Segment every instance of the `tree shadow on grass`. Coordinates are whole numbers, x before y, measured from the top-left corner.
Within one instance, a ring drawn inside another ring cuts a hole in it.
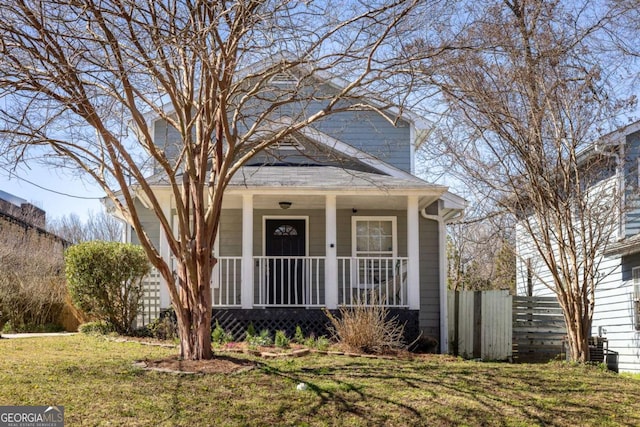
[[[497,367],[470,363],[461,367],[450,366],[440,369],[413,365],[407,368],[400,363],[396,366],[391,363],[373,366],[368,363],[355,362],[314,368],[283,369],[273,366],[263,366],[262,371],[269,375],[275,375],[293,383],[304,382],[320,400],[308,409],[310,416],[322,416],[330,405],[359,419],[364,423],[378,425],[399,420],[409,424],[457,425],[462,422],[471,425],[507,425],[515,422],[539,425],[596,425],[602,420],[616,419],[624,425],[640,425],[638,416],[628,411],[622,415],[606,404],[609,393],[615,393],[615,381],[607,381],[608,377],[599,378],[588,384],[541,369],[509,369],[508,365]],[[639,394],[631,390],[633,396],[619,397],[617,404]],[[389,415],[393,412],[395,418],[390,421]],[[599,397],[593,402],[594,392]],[[412,390],[404,394],[404,388]]]
[[[367,392],[367,386],[356,382],[341,379],[336,376],[336,368],[325,368],[301,369],[297,372],[284,371],[273,366],[262,365],[262,372],[287,380],[292,383],[305,383],[309,391],[314,393],[319,398],[319,402],[309,408],[307,413],[310,417],[322,415],[322,408],[326,406],[333,406],[342,413],[346,413],[356,417],[368,425],[383,425],[392,412],[406,414],[406,422],[421,420],[421,411],[408,404],[386,397]],[[331,381],[331,385],[321,385],[321,382],[326,381],[329,376]],[[378,409],[381,405],[388,409],[381,413]],[[310,379],[318,377],[317,381]]]

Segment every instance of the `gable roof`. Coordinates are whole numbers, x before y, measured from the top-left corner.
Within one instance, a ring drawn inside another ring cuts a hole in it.
[[[228,188],[289,188],[293,187],[310,190],[329,190],[336,191],[348,189],[349,191],[368,190],[382,190],[423,191],[427,190],[439,193],[447,192],[447,187],[428,183],[414,176],[400,177],[350,170],[334,166],[243,166],[230,180]]]

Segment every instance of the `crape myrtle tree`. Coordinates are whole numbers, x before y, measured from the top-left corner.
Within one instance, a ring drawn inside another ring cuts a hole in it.
[[[402,42],[407,20],[416,8],[436,8],[439,1],[295,2],[280,0],[254,1],[138,0],[38,0],[10,0],[3,3],[0,36],[1,133],[5,159],[13,162],[40,159],[57,166],[74,167],[100,184],[116,211],[132,225],[149,259],[165,280],[177,317],[181,357],[188,359],[210,358],[211,304],[210,278],[217,257],[211,252],[218,227],[224,190],[231,178],[254,154],[329,115],[346,110],[374,109],[394,121],[388,106],[404,101],[393,72],[398,60],[393,53]],[[175,275],[143,228],[135,198],[143,198],[156,215],[176,262]],[[177,222],[175,232],[148,178],[151,167],[169,185]],[[159,118],[181,137],[174,145],[155,145],[151,118]],[[361,97],[369,88],[384,94],[386,101],[362,102]],[[341,84],[323,84],[329,71],[342,77]]]
[[[451,23],[451,28],[440,33],[440,44],[448,45],[447,54],[422,60],[416,77],[430,88],[437,87],[441,92],[443,104],[442,132],[434,143],[422,145],[429,159],[447,161],[448,171],[473,188],[477,199],[494,205],[497,212],[510,215],[518,220],[518,233],[528,244],[521,247],[518,254],[538,260],[533,276],[556,295],[564,313],[571,359],[583,362],[589,360],[588,338],[591,332],[596,287],[604,278],[599,272],[603,250],[616,235],[620,209],[614,174],[618,161],[610,147],[593,145],[609,121],[626,104],[617,100],[610,84],[617,69],[616,56],[606,52],[611,46],[610,36],[618,18],[604,3],[527,0],[488,0],[458,3],[465,17]],[[431,39],[417,39],[408,50],[415,55],[431,49]]]
[[[455,291],[466,290],[480,290],[499,289],[515,291],[516,277],[516,262],[513,241],[514,221],[508,221],[508,217],[504,215],[492,215],[483,213],[479,203],[475,203],[463,220],[448,225],[447,257],[448,261],[448,288]]]

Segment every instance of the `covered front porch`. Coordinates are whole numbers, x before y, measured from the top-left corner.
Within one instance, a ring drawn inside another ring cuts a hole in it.
[[[218,234],[214,248],[217,264],[214,268],[212,282],[212,305],[219,308],[316,307],[337,308],[341,306],[380,304],[395,308],[420,309],[420,221],[420,211],[437,200],[440,193],[424,196],[424,188],[411,194],[390,194],[376,189],[375,194],[331,193],[317,194],[289,189],[287,196],[272,190],[248,191],[230,191],[225,197]],[[161,307],[169,305],[168,297],[161,286]],[[436,245],[440,237],[432,235]]]
[[[343,306],[382,304],[394,312],[410,313],[423,332],[435,336],[445,330],[446,296],[446,222],[460,214],[464,202],[447,192],[445,187],[430,184],[413,177],[396,177],[325,167],[249,167],[242,170],[228,187],[223,201],[218,232],[213,250],[217,263],[212,273],[212,303],[215,313],[245,313],[240,317],[268,316],[275,325],[283,315],[295,324],[300,321],[300,313],[321,312],[321,308],[335,310]],[[148,287],[156,312],[148,314],[148,318],[171,306],[167,288],[156,274]],[[160,254],[169,262],[172,258],[163,229],[157,226]],[[174,210],[172,195],[167,187],[159,187],[157,192],[164,192],[165,215],[170,218]]]
[[[327,307],[380,304],[391,307],[408,308],[408,257],[336,257],[337,267],[337,281],[333,272],[327,273],[327,257],[281,256],[253,256],[250,262],[253,275],[253,283],[252,287],[243,286],[242,274],[244,270],[242,257],[219,257],[212,282],[214,307],[240,307],[247,308],[260,307]],[[251,292],[251,307],[242,307],[244,291]],[[326,302],[332,298],[338,303],[332,306]],[[329,274],[334,277],[334,281],[329,282],[325,279]]]

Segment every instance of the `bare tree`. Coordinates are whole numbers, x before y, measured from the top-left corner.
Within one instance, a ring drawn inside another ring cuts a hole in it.
[[[49,163],[58,159],[61,165],[74,164],[100,184],[119,213],[132,225],[151,262],[166,281],[178,321],[181,356],[188,359],[210,358],[211,301],[210,278],[216,259],[212,249],[218,227],[224,190],[232,176],[254,154],[333,113],[350,110],[374,109],[393,120],[387,109],[389,101],[361,102],[362,89],[372,87],[385,92],[386,99],[401,103],[404,94],[395,89],[393,48],[403,42],[404,22],[418,4],[427,9],[438,1],[309,2],[239,0],[219,2],[172,0],[142,2],[131,0],[38,1],[14,0],[4,2],[0,34],[0,87],[7,105],[1,112],[5,153],[15,153],[14,161],[46,155]],[[168,240],[168,246],[177,263],[176,277],[144,230],[134,200],[142,196],[155,213]],[[151,165],[169,185],[178,220],[175,234],[147,175]],[[179,137],[173,144],[155,145],[150,117],[162,118]],[[325,84],[328,69],[343,77],[342,85]],[[128,138],[124,123],[131,123],[136,138]]]
[[[97,212],[93,211],[89,211],[87,219],[83,222],[77,214],[72,213],[49,222],[47,226],[48,230],[73,244],[94,240],[111,241],[117,241],[121,240],[123,232],[123,223],[102,210]]]
[[[0,329],[5,322],[10,321],[14,329],[33,328],[59,322],[61,312],[65,304],[66,290],[64,276],[64,241],[19,219],[0,217]]]
[[[464,2],[465,18],[455,22],[449,33],[442,33],[442,44],[448,46],[448,55],[423,59],[420,76],[428,84],[440,88],[448,110],[435,155],[449,158],[448,169],[473,187],[478,199],[486,198],[500,210],[518,218],[519,234],[530,243],[520,249],[542,260],[536,278],[556,294],[564,312],[572,360],[589,361],[588,339],[590,335],[596,288],[603,278],[598,272],[602,252],[615,234],[620,212],[615,183],[615,158],[609,147],[593,147],[592,143],[623,104],[617,103],[610,86],[616,57],[605,55],[606,39],[617,18],[604,3],[524,0]],[[420,40],[413,45],[413,51],[430,50],[430,43]]]
[[[478,290],[501,289],[515,291],[516,277],[516,266],[513,239],[513,224],[506,224],[506,216],[467,216],[466,220],[448,225],[448,287],[453,290]]]

